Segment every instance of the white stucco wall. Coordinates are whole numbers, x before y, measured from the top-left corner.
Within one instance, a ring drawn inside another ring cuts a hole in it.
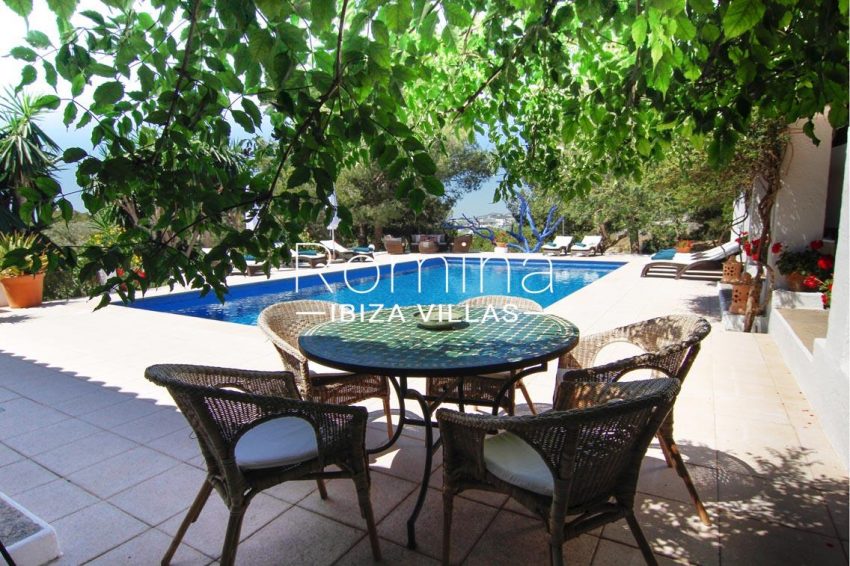
[[[802,249],[814,240],[821,239],[823,235],[832,149],[831,145],[832,129],[825,117],[820,115],[814,119],[816,136],[821,140],[819,145],[815,145],[802,131],[803,120],[789,127],[790,138],[782,168],[783,187],[778,193],[773,213],[773,241],[782,243],[788,249]],[[780,275],[779,285],[784,285],[784,279]],[[769,261],[773,264],[776,258],[772,256]]]
[[[834,281],[827,336],[814,341],[812,374],[809,385],[803,388],[821,422],[825,432],[836,451],[846,464],[850,461],[850,366],[850,289],[850,195],[847,190],[850,185],[850,172],[845,168],[839,232],[836,244],[836,265],[834,273]]]
[[[850,168],[845,155],[839,235],[836,241],[836,256],[832,304],[829,314],[827,337],[815,340],[812,352],[808,351],[781,315],[771,316],[769,332],[776,342],[785,361],[810,403],[834,449],[847,465],[850,460],[850,350],[850,240]],[[831,146],[832,131],[823,117],[816,120],[816,135],[822,140],[820,146],[815,146],[801,131],[802,122],[791,127],[791,138],[783,172],[784,185],[777,199],[773,220],[774,239],[793,249],[804,248],[810,241],[822,238],[826,213],[830,166],[833,153]]]

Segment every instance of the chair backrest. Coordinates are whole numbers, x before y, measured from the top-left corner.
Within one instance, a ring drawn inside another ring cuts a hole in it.
[[[565,236],[561,235],[554,238],[554,242],[555,246],[560,247],[569,247],[572,241],[573,237],[571,236]]]
[[[400,238],[395,238],[391,236],[384,236],[383,241],[382,239],[385,249],[390,253],[403,253],[404,249],[404,241]]]
[[[503,295],[483,295],[485,296],[474,297],[461,301],[458,305],[468,305],[472,307],[484,307],[488,306],[499,307],[510,305],[515,307],[523,312],[542,312],[543,308],[539,304],[532,300],[526,298]]]
[[[226,492],[236,494],[244,491],[245,479],[235,462],[233,451],[244,425],[262,418],[262,410],[254,401],[263,397],[298,399],[299,394],[291,374],[280,372],[253,372],[203,366],[161,364],[148,367],[145,371],[145,377],[150,381],[167,389],[194,432],[211,477],[223,480],[228,486]]]
[[[593,247],[597,246],[601,243],[602,239],[602,235],[591,235],[583,237],[582,243],[587,246]]]
[[[671,409],[679,389],[679,381],[674,379],[658,379],[647,381],[605,385],[599,384],[563,384],[564,388],[575,386],[585,388],[584,399],[593,394],[597,396],[595,405],[566,411],[562,425],[565,429],[563,434],[575,442],[574,449],[567,443],[563,446],[560,463],[552,460],[551,464],[558,464],[560,477],[567,480],[566,504],[571,511],[579,510],[584,506],[598,504],[614,496],[630,504],[634,496],[641,464],[651,439]],[[553,439],[559,435],[549,431]],[[588,391],[595,387],[597,391]]]
[[[712,326],[703,318],[691,315],[668,315],[647,320],[591,335],[581,338],[575,353],[563,355],[559,364],[560,369],[570,370],[569,375],[563,374],[560,379],[576,379],[573,369],[583,369],[593,370],[584,379],[609,382],[618,380],[623,373],[637,367],[660,370],[667,374],[680,380],[684,380],[699,351],[701,342],[710,332]],[[603,348],[615,343],[625,343],[637,346],[643,353],[606,364],[596,366],[595,358]]]
[[[473,237],[472,234],[468,234],[464,235],[460,235],[455,237],[452,243],[452,252],[460,252],[467,251],[471,246],[472,241]]]
[[[301,392],[309,397],[309,376],[307,359],[301,352],[298,345],[298,338],[306,330],[320,323],[331,320],[335,303],[329,301],[311,300],[297,300],[277,303],[266,308],[261,312],[257,322],[259,327],[275,346],[283,362],[286,369],[294,373]]]

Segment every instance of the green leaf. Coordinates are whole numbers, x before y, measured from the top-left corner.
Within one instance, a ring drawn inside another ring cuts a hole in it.
[[[55,91],[57,84],[57,73],[54,66],[49,62],[43,59],[42,64],[45,74],[45,80]]]
[[[77,114],[77,106],[75,102],[72,101],[67,104],[63,116],[63,122],[66,127],[70,125],[76,118]]]
[[[294,170],[287,180],[287,188],[294,188],[308,182],[311,177],[311,172],[309,168],[305,166],[298,166]]]
[[[63,198],[57,201],[57,204],[60,210],[63,219],[67,222],[71,221],[73,217],[73,208],[71,204],[68,200]]]
[[[16,88],[17,91],[26,86],[36,81],[37,75],[37,71],[33,66],[28,64],[22,69],[21,76],[21,80],[19,84]]]
[[[696,12],[705,15],[711,14],[714,10],[714,4],[713,0],[688,0],[688,5]]]
[[[25,18],[28,17],[33,8],[32,0],[4,0],[5,4],[18,15]]]
[[[472,24],[472,16],[465,8],[458,4],[454,3],[444,2],[444,10],[446,18],[449,24],[453,26],[466,28]]]
[[[445,188],[443,184],[440,180],[435,177],[431,176],[426,176],[421,178],[422,183],[427,192],[435,196],[441,196],[445,194]]]
[[[846,17],[848,14],[848,0],[839,0],[838,5],[840,14]]]
[[[71,93],[74,98],[80,95],[83,91],[86,83],[85,76],[82,74],[77,74],[71,81]]]
[[[432,157],[426,153],[418,153],[413,156],[413,164],[415,169],[422,175],[433,175],[437,169]]]
[[[143,93],[150,94],[154,87],[155,76],[152,70],[147,65],[140,65],[137,71],[137,73]]]
[[[10,53],[14,58],[25,61],[29,62],[33,62],[37,59],[37,55],[35,51],[31,49],[26,47],[19,46],[11,49]]]
[[[429,41],[434,38],[434,33],[438,19],[437,12],[433,12],[425,17],[418,29],[420,35],[424,40]]]
[[[73,163],[79,161],[83,159],[88,155],[86,151],[78,147],[72,147],[64,151],[63,156],[63,160],[67,163]]]
[[[25,37],[26,41],[31,45],[36,48],[47,48],[52,45],[47,35],[42,32],[35,30],[30,30]]]
[[[124,94],[124,89],[121,83],[115,81],[111,81],[102,84],[96,88],[93,94],[94,101],[98,104],[113,104],[121,99]]]
[[[61,101],[59,97],[55,95],[42,95],[37,98],[34,104],[36,107],[50,110],[54,110],[58,108]]]
[[[323,31],[331,22],[335,15],[336,9],[336,0],[311,0],[310,5],[312,17],[311,28],[317,32]]]
[[[637,18],[632,25],[631,34],[633,40],[638,48],[642,46],[646,38],[647,32],[647,20],[642,16]]]
[[[411,21],[413,13],[412,6],[410,0],[398,0],[391,4],[384,6],[381,11],[381,17],[388,27],[390,31],[397,33],[402,33],[406,31]]]
[[[380,43],[374,42],[369,44],[368,52],[369,58],[380,67],[386,69],[390,68],[391,64],[389,50],[387,46]]]
[[[252,100],[243,97],[241,103],[242,106],[245,111],[251,118],[257,127],[261,127],[262,123],[262,116],[260,111],[256,104]]]
[[[63,20],[67,22],[75,12],[78,2],[77,0],[47,0],[48,8],[56,15],[58,19]]]
[[[741,35],[751,29],[760,22],[765,12],[765,7],[761,0],[732,0],[722,20],[723,30],[726,37],[730,39]]]
[[[407,196],[414,187],[414,177],[407,177],[402,180],[396,188],[395,194],[397,198],[403,198]]]
[[[251,133],[255,132],[255,128],[254,123],[247,113],[240,110],[232,109],[231,113],[234,119],[246,132]]]
[[[653,67],[657,65],[658,61],[662,58],[663,54],[663,46],[662,42],[656,39],[657,40],[653,40],[651,47],[651,58],[653,62]]]

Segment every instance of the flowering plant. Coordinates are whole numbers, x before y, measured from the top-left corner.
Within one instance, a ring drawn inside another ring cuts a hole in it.
[[[822,282],[820,289],[822,293],[822,300],[824,309],[830,308],[831,304],[831,296],[833,280],[831,278]]]
[[[830,278],[834,268],[834,256],[820,253],[823,246],[822,240],[814,240],[805,249],[796,251],[784,249],[780,243],[774,244],[771,251],[780,255],[776,265],[781,274],[786,275],[796,272],[806,276],[813,276],[821,281]],[[816,289],[818,285],[811,287],[803,283],[807,288]]]

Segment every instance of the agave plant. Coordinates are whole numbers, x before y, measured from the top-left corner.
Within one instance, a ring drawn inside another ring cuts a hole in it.
[[[15,232],[9,233],[0,233],[0,279],[25,275],[32,275],[47,270],[47,256],[40,244],[38,237],[34,234],[26,234]]]
[[[27,94],[16,95],[8,90],[0,100],[0,231],[5,232],[24,229],[24,222],[20,211],[29,209],[27,224],[36,225],[43,198],[51,200],[59,188],[51,176],[54,171],[59,147],[38,125],[38,120],[43,113],[51,109],[54,102],[53,97],[34,97]]]

